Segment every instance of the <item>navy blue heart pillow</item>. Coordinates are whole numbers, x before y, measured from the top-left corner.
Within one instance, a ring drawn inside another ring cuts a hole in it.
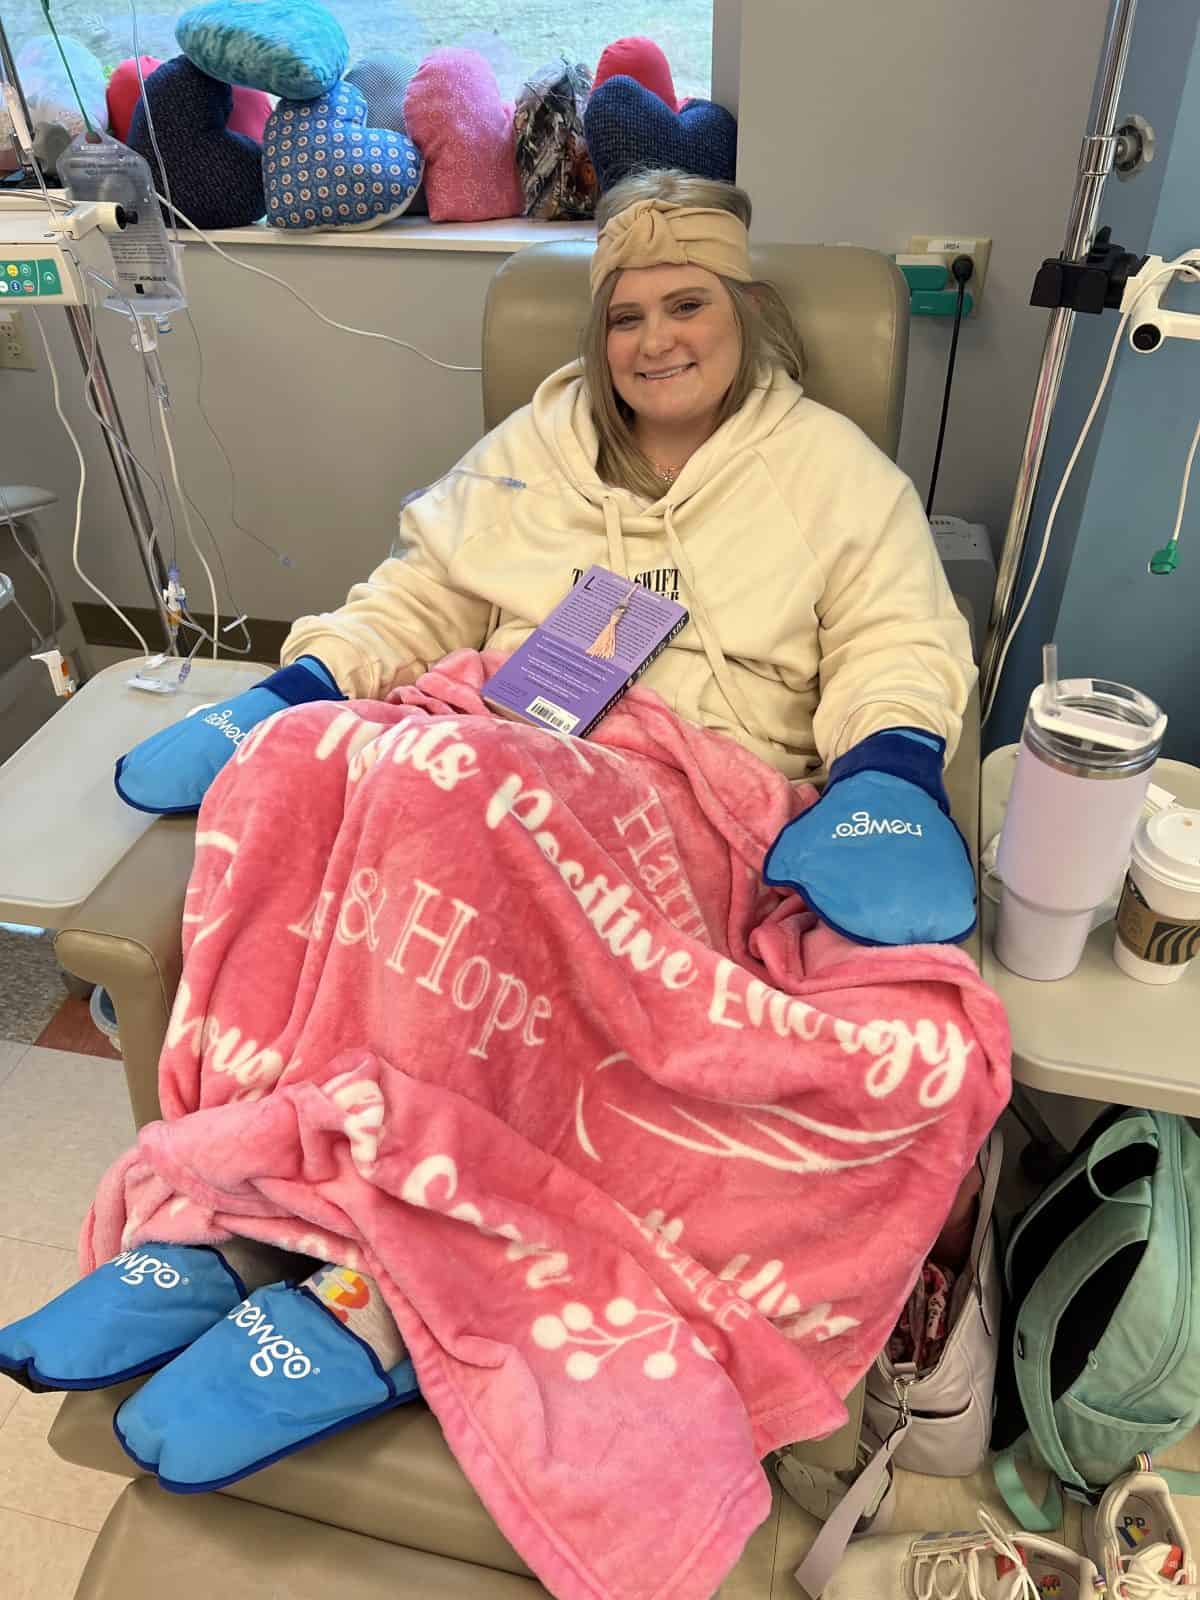
[[[726,109],[709,101],[691,100],[678,113],[631,77],[619,76],[609,79],[592,93],[584,114],[585,137],[602,193],[637,169],[675,168],[693,175],[733,181],[736,167],[737,121]]]
[[[199,227],[206,230],[245,226],[259,219],[266,209],[263,185],[261,147],[257,142],[226,127],[233,105],[232,87],[205,74],[182,54],[156,68],[146,80],[145,91],[174,204]],[[127,143],[148,161],[160,193],[166,193],[150,139],[145,105],[138,96]]]

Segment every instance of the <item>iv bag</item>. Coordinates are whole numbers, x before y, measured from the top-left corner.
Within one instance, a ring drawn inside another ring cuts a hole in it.
[[[57,171],[72,202],[100,202],[122,206],[128,219],[125,229],[104,235],[113,257],[115,293],[107,295],[104,306],[127,314],[161,316],[183,308],[187,304],[181,265],[166,233],[149,166],[143,157],[103,132],[91,131],[77,137],[57,163]]]

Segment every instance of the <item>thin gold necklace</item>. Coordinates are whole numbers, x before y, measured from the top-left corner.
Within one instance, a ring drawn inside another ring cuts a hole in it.
[[[647,458],[652,469],[657,477],[669,485],[674,483],[683,467],[664,468],[651,459]]]

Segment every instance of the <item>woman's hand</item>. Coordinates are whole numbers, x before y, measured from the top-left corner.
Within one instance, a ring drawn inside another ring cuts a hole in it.
[[[821,921],[857,943],[880,945],[958,942],[975,927],[975,876],[964,839],[951,818],[941,770],[946,741],[920,728],[896,728],[871,735],[834,762],[821,800],[783,829],[766,855],[764,880],[798,890]]]
[[[209,786],[252,728],[287,706],[319,700],[345,699],[327,668],[315,657],[304,656],[246,691],[214,706],[206,707],[146,739],[116,763],[115,782],[118,794],[133,808],[157,814],[184,814],[197,812]]]

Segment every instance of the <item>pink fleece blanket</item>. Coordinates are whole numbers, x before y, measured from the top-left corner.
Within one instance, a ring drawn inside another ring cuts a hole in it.
[[[163,1115],[104,1179],[80,1241],[85,1269],[142,1241],[207,1242],[238,1233],[363,1269],[378,1277],[451,1448],[507,1537],[559,1600],[708,1600],[771,1503],[761,1456],[786,1442],[827,1433],[844,1421],[843,1398],[884,1343],[969,1163],[1009,1095],[1008,1041],[1002,1008],[962,952],[938,946],[879,951],[850,945],[817,926],[799,899],[761,885],[762,856],[783,822],[813,799],[726,738],[681,724],[651,692],[633,690],[586,744],[490,717],[478,695],[490,663],[461,652],[390,703],[319,704],[285,711],[253,731],[211,790],[201,813],[186,915],[184,972],[160,1068]]]

